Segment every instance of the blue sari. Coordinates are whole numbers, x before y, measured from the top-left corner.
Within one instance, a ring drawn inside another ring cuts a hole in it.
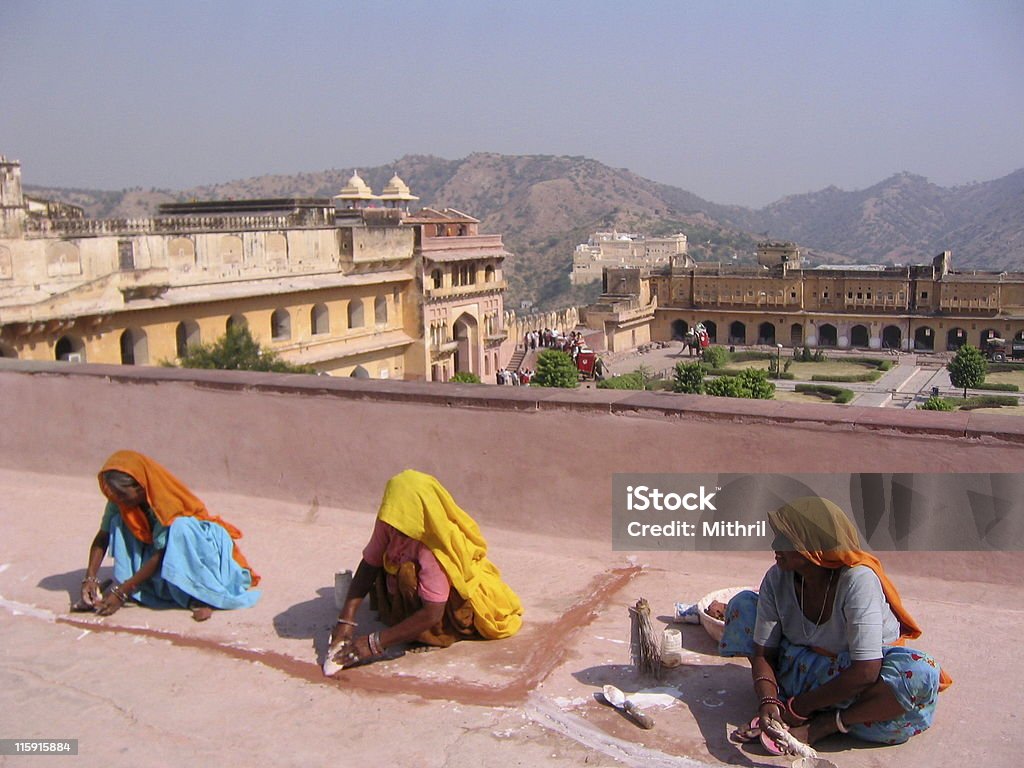
[[[940,670],[934,659],[921,651],[901,646],[883,646],[880,677],[889,687],[905,713],[895,720],[848,724],[849,733],[863,740],[884,744],[899,744],[927,729],[932,724],[938,692]],[[848,652],[842,652],[834,657],[819,652],[809,647],[790,643],[783,637],[779,646],[776,674],[780,698],[786,699],[820,687],[834,678],[851,663]],[[725,628],[719,647],[720,655],[729,657],[742,656],[750,658],[754,653],[753,633],[757,612],[758,594],[748,590],[739,593],[729,601],[726,611]],[[835,708],[842,710],[852,705],[854,698],[840,703]]]
[[[251,608],[259,599],[261,591],[250,589],[252,580],[250,571],[241,567],[233,558],[234,541],[223,527],[211,521],[184,516],[175,519],[167,530],[161,569],[130,596],[147,607],[189,607],[191,601],[196,600],[218,609]],[[114,578],[122,584],[140,569],[143,563],[157,552],[159,547],[139,541],[124,524],[119,513],[115,512],[109,517],[110,553],[114,559]],[[163,544],[161,535],[155,539]]]

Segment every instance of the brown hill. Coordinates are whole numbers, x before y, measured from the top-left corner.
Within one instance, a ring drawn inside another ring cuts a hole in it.
[[[459,161],[419,155],[406,156],[389,165],[358,170],[373,189],[380,190],[395,171],[404,179],[425,206],[458,208],[481,219],[483,231],[502,233],[513,256],[507,263],[510,307],[526,300],[543,307],[590,301],[597,288],[571,289],[568,280],[572,250],[595,230],[609,228],[652,235],[686,232],[695,258],[733,263],[750,262],[758,238],[762,236],[798,241],[815,261],[925,262],[943,249],[953,250],[956,268],[1024,270],[1024,169],[996,181],[953,188],[941,188],[916,175],[899,174],[863,191],[847,192],[833,187],[811,194],[788,197],[759,210],[714,204],[682,189],[652,182],[624,169],[614,169],[582,156],[512,156],[477,152]],[[267,175],[179,191],[134,189],[112,192],[26,187],[31,193],[82,205],[90,216],[141,216],[153,213],[160,201],[294,196],[331,196],[351,177],[352,168],[288,175]]]
[[[849,256],[857,262],[921,263],[944,250],[952,250],[957,269],[1024,270],[1024,168],[1000,179],[952,188],[938,187],[922,177],[903,172],[865,190],[849,192],[832,187],[818,192],[786,198],[757,211],[739,209],[721,217],[732,225],[758,231],[770,231],[773,236],[813,245]]]

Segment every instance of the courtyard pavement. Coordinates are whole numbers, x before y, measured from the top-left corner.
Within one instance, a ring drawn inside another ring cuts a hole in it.
[[[767,756],[759,746],[730,743],[728,732],[751,717],[755,705],[746,661],[717,657],[714,643],[700,626],[682,625],[684,663],[654,679],[636,674],[628,663],[629,607],[641,596],[649,600],[659,632],[678,602],[692,602],[719,588],[757,584],[771,561],[769,553],[631,553],[610,551],[600,513],[565,510],[565,535],[554,539],[530,533],[515,509],[503,510],[508,525],[484,527],[492,558],[526,605],[524,630],[508,641],[460,643],[449,649],[394,658],[324,679],[318,666],[334,616],[333,574],[356,565],[376,510],[306,506],[195,489],[213,510],[241,527],[246,555],[263,576],[263,599],[249,610],[218,612],[206,624],[193,623],[187,611],[128,607],[105,619],[66,612],[83,578],[85,559],[103,507],[94,478],[0,469],[0,738],[78,738],[78,757],[48,758],[56,765],[119,767],[208,765],[231,766],[389,765],[434,768],[533,766],[788,766],[791,759]],[[1024,628],[1024,591],[1021,553],[892,553],[882,556],[910,611],[926,631],[918,644],[945,664],[957,683],[941,697],[935,727],[904,745],[880,748],[840,736],[820,747],[841,768],[972,766],[1007,768],[1019,765],[1024,738],[1016,724],[1022,703],[1018,642]],[[642,731],[596,697],[607,682],[636,695],[657,724]],[[0,766],[37,765],[34,758],[5,756]],[[366,611],[359,618],[364,628],[376,626]]]

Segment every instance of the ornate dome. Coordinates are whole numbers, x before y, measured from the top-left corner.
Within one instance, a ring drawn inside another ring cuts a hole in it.
[[[384,188],[380,197],[382,200],[401,201],[409,201],[418,200],[419,197],[412,195],[407,184],[395,173]]]
[[[344,188],[334,197],[346,200],[372,200],[377,199],[370,188],[360,176],[356,169]]]

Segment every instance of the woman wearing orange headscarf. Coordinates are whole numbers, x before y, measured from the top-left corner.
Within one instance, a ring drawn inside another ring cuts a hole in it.
[[[260,591],[249,589],[259,581],[234,541],[243,535],[237,528],[208,512],[203,503],[184,484],[157,462],[137,452],[124,450],[112,454],[98,475],[100,489],[108,499],[101,525],[90,549],[86,576],[82,584],[82,605],[102,615],[111,615],[131,598],[150,607],[182,606],[190,608],[198,622],[209,618],[213,610],[249,607],[259,599]],[[115,583],[103,596],[97,574],[108,548],[114,559]]]
[[[767,718],[785,723],[799,740],[810,744],[837,732],[848,733],[864,740],[886,744],[901,743],[931,726],[939,688],[949,684],[934,659],[924,652],[902,646],[906,640],[919,638],[921,631],[902,604],[900,596],[877,559],[861,549],[858,532],[839,506],[818,496],[797,499],[767,515],[774,533],[775,564],[765,575],[758,594],[743,591],[729,602],[720,652],[724,655],[750,657],[755,695],[759,701],[758,715],[748,730],[739,732],[740,739],[759,736],[770,752],[774,745],[766,733]]]

